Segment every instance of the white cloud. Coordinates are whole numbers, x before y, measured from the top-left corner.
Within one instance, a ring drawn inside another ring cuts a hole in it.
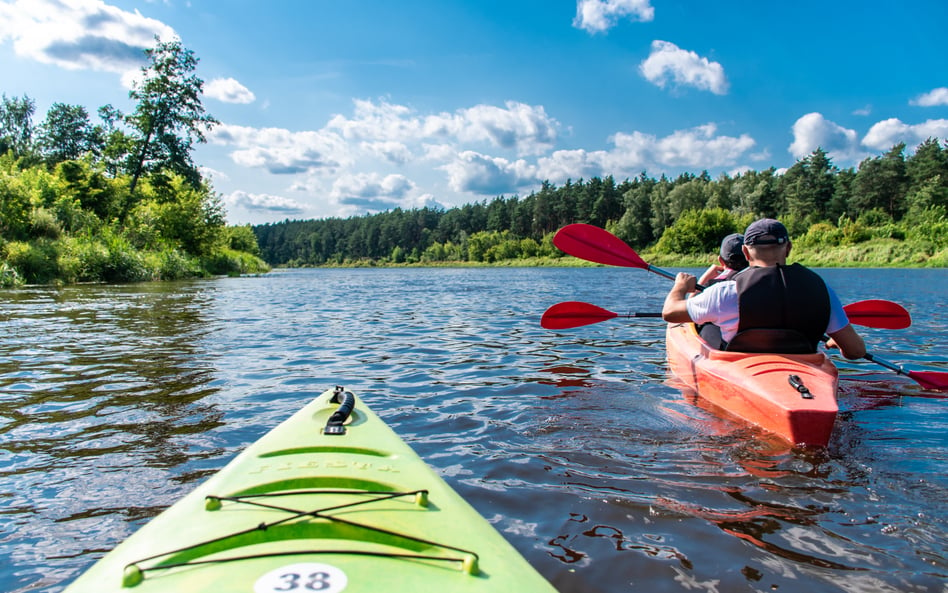
[[[576,17],[573,22],[573,26],[585,30],[590,33],[604,32],[613,27],[620,18],[627,17],[631,20],[646,22],[653,20],[654,16],[654,9],[650,4],[650,0],[578,0]]]
[[[729,84],[721,64],[710,61],[694,52],[681,49],[673,43],[659,40],[654,40],[651,46],[652,51],[648,58],[640,64],[640,72],[650,82],[663,89],[670,82],[677,86],[690,86],[720,95],[727,94]]]
[[[557,139],[558,122],[547,115],[542,106],[533,106],[513,101],[506,102],[504,107],[478,105],[451,113],[441,113],[425,116],[419,115],[407,106],[395,105],[384,100],[377,102],[356,99],[353,118],[335,115],[325,127],[337,131],[345,138],[375,142],[390,141],[403,143],[423,141],[448,142],[483,142],[495,147],[514,151],[519,155],[540,153],[551,148]]]
[[[411,160],[413,155],[411,151],[404,143],[388,140],[389,141],[367,142],[362,142],[359,146],[364,153],[380,158],[391,163],[401,165],[405,164]]]
[[[904,142],[910,149],[931,137],[948,138],[948,119],[929,120],[923,123],[912,125],[906,124],[895,117],[875,123],[870,129],[862,141],[863,146],[880,151],[887,151],[900,142]]]
[[[395,105],[381,99],[377,104],[368,100],[354,99],[354,111],[352,119],[341,115],[334,115],[325,127],[332,130],[337,130],[346,139],[381,141],[385,140],[402,141],[419,138],[423,136],[419,119],[413,116],[413,111],[405,106]]]
[[[231,153],[232,160],[242,166],[264,168],[274,174],[292,174],[308,172],[332,173],[351,162],[348,145],[337,134],[323,130],[295,132],[280,128],[255,128],[223,124],[214,128],[207,136],[210,143],[222,145],[231,145],[238,148]]]
[[[204,92],[206,96],[228,103],[247,104],[254,102],[256,98],[252,92],[234,78],[218,78],[210,81],[205,85]]]
[[[948,88],[944,87],[940,87],[921,95],[910,101],[910,104],[924,107],[939,106],[943,106],[948,105]]]
[[[19,56],[73,70],[86,69],[122,73],[136,70],[146,63],[144,49],[154,46],[156,35],[166,42],[177,38],[173,29],[157,20],[144,17],[138,12],[128,12],[106,4],[100,0],[17,0],[11,3],[0,3],[0,43],[12,40],[15,53]]]
[[[537,178],[558,184],[562,184],[569,180],[587,179],[596,176],[602,176],[607,169],[610,156],[606,151],[588,151],[581,149],[563,150],[554,152],[551,156],[538,159]]]
[[[382,177],[376,173],[361,173],[342,176],[335,181],[330,194],[330,198],[339,205],[354,207],[361,211],[379,211],[389,209],[398,206],[409,197],[411,191],[415,189],[415,184],[403,175],[392,174]]]
[[[739,137],[721,136],[717,135],[717,125],[710,123],[695,128],[676,131],[665,138],[657,139],[639,134],[638,142],[643,137],[650,139],[650,149],[656,161],[663,165],[674,167],[708,168],[732,165],[756,144],[749,135],[744,134]],[[615,140],[617,147],[622,147],[624,138],[617,134]]]
[[[504,108],[487,105],[480,105],[459,111],[458,115],[452,118],[448,127],[463,141],[488,141],[495,146],[506,149],[514,150],[518,155],[539,154],[552,148],[556,141],[558,123],[547,115],[542,106],[532,106],[513,101],[507,101]]]
[[[514,191],[523,187],[528,187],[537,183],[536,168],[522,159],[512,162],[500,157],[493,157],[472,151],[463,151],[451,162],[439,168],[449,173],[449,185],[454,191],[467,192],[483,195],[498,195]]]
[[[199,170],[202,176],[202,177],[209,178],[213,180],[220,180],[225,181],[231,179],[227,174],[223,172],[209,167],[203,166],[199,166]]]
[[[539,159],[537,177],[556,183],[562,183],[569,179],[588,178],[594,176],[612,175],[619,178],[636,176],[644,170],[697,169],[740,166],[741,159],[758,157],[747,153],[756,145],[756,141],[746,133],[737,137],[718,134],[717,125],[710,123],[698,127],[676,131],[664,138],[636,131],[630,133],[620,132],[610,138],[614,148],[606,151],[567,150],[554,152],[551,156]]]
[[[793,124],[792,131],[794,139],[787,150],[797,159],[802,159],[818,148],[822,148],[833,158],[837,160],[855,161],[860,159],[863,155],[859,148],[857,132],[841,126],[824,118],[823,114],[812,112],[801,117]]]
[[[255,212],[264,212],[288,215],[293,214],[302,214],[307,210],[303,204],[288,198],[266,194],[253,194],[242,191],[236,191],[224,196],[223,200],[226,205],[232,206]]]

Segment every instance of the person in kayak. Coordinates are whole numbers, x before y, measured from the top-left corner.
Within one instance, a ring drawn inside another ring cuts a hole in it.
[[[698,284],[706,287],[718,282],[732,279],[735,274],[749,266],[743,251],[743,234],[734,233],[726,236],[722,241],[717,264],[712,264],[702,275],[698,280]]]
[[[828,333],[827,347],[840,349],[845,358],[854,359],[863,357],[866,352],[864,341],[851,325],[835,292],[816,274],[798,263],[785,264],[791,248],[788,232],[783,224],[773,219],[761,219],[750,224],[745,232],[742,250],[750,266],[736,275],[730,280],[720,282],[689,298],[689,294],[695,292],[697,280],[694,275],[682,272],[678,274],[663,306],[663,319],[675,323],[712,323],[721,328],[724,350],[795,353],[815,352],[823,336]]]

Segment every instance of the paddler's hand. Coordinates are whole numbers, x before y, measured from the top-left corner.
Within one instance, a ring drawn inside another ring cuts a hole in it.
[[[697,281],[696,277],[694,275],[684,272],[679,272],[676,277],[674,286],[671,290],[677,292],[683,296],[696,291]]]
[[[666,297],[663,309],[663,319],[668,322],[679,323],[691,321],[690,317],[687,311],[686,298],[688,293],[695,291],[697,282],[695,276],[684,272],[679,272],[676,277],[674,285]]]

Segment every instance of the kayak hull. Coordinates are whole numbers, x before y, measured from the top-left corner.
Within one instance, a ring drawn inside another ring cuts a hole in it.
[[[434,472],[383,421],[350,392],[328,390],[240,454],[232,462],[107,554],[66,589],[67,593],[124,591],[215,592],[323,591],[327,593],[451,591],[556,591],[500,534]],[[347,394],[354,408],[337,435],[323,433]]]
[[[778,435],[793,445],[825,446],[829,441],[837,415],[838,370],[823,353],[790,355],[729,352],[711,348],[699,335],[694,324],[667,324],[666,345],[670,370],[684,385],[699,397],[730,414]]]

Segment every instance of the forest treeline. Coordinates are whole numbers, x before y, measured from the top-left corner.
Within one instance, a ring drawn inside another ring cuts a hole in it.
[[[148,62],[129,95],[136,108],[126,115],[108,104],[97,110],[101,123],[95,125],[84,106],[53,103],[41,124],[33,125],[35,102],[27,96],[0,99],[0,286],[26,283],[123,282],[261,272],[270,269],[260,257],[251,226],[227,227],[223,204],[190,157],[195,143],[205,142],[205,133],[219,122],[204,111],[201,99],[204,82],[193,74],[198,59],[178,42],[156,42],[156,46],[144,52]]]
[[[796,246],[816,252],[870,244],[876,246],[867,263],[948,266],[948,145],[930,137],[906,157],[906,145],[898,144],[886,153],[863,160],[858,167],[840,169],[820,148],[781,173],[773,168],[711,178],[707,172],[654,179],[645,174],[618,182],[611,177],[572,181],[558,187],[549,183],[526,196],[501,197],[449,209],[400,209],[359,217],[287,221],[253,227],[262,256],[269,264],[293,266],[376,263],[494,262],[502,260],[562,257],[552,243],[553,233],[564,224],[583,222],[607,228],[634,247],[658,254],[698,255],[715,252],[723,235],[742,231],[753,218],[779,217],[788,227]],[[851,249],[844,256],[853,262],[864,257]]]

